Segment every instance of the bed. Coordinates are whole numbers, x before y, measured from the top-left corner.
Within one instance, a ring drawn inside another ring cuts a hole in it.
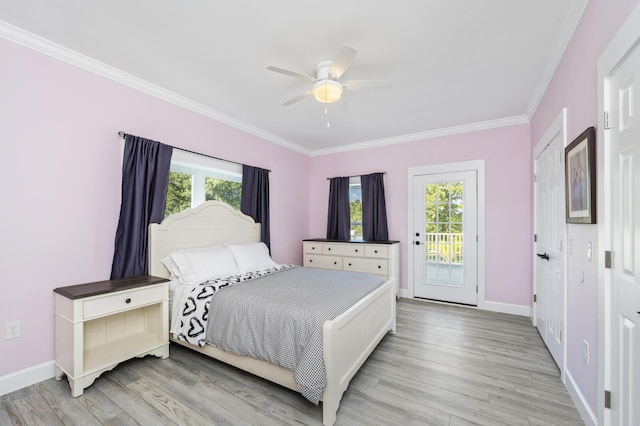
[[[323,322],[321,337],[321,350],[326,372],[326,385],[321,396],[324,426],[334,424],[340,401],[351,379],[387,332],[395,333],[396,317],[395,278],[385,282],[333,319]],[[224,203],[216,201],[208,201],[195,208],[167,217],[159,224],[151,224],[149,230],[149,274],[168,278],[172,275],[162,261],[174,251],[216,244],[231,244],[260,242],[260,224]],[[293,390],[300,392],[292,370],[249,356],[238,355],[209,344],[202,346],[192,344],[179,339],[173,333],[169,338],[174,342]]]

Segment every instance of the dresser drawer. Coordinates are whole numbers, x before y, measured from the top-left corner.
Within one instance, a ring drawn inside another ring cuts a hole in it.
[[[345,258],[343,261],[343,268],[345,271],[360,272],[386,276],[388,273],[388,264],[387,260],[351,258]]]
[[[312,242],[303,242],[303,247],[304,253],[308,253],[312,254],[315,253],[322,254],[323,252],[323,245],[322,243]]]
[[[348,243],[346,244],[324,244],[323,252],[325,255],[327,254],[339,256],[364,256],[364,247],[359,244],[352,244]]]
[[[304,267],[311,267],[327,269],[332,269],[341,270],[343,267],[343,259],[337,256],[315,255],[304,255]]]
[[[114,293],[107,294],[103,296],[97,296],[83,300],[83,319],[94,318],[149,304],[162,302],[163,298],[163,291],[164,287],[161,285]]]
[[[368,245],[364,247],[364,256],[366,257],[383,258],[388,258],[389,250],[388,252],[388,247],[381,245],[374,246]]]

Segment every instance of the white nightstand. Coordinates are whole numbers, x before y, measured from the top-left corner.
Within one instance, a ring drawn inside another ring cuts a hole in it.
[[[169,357],[168,322],[168,287],[166,279],[149,276],[137,276],[58,288],[54,289],[55,305],[55,351],[56,379],[60,380],[66,373],[71,389],[72,396],[77,397],[104,372],[112,369],[119,363],[134,357],[153,355],[163,358]]]

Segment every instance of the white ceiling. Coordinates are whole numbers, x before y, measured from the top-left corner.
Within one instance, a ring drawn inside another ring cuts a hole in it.
[[[258,1],[168,0],[113,0],[97,2],[82,0],[24,0],[0,2],[0,36],[38,48],[113,78],[188,107],[275,142],[311,155],[427,137],[434,135],[527,121],[535,109],[588,0],[427,0],[325,1],[283,0]],[[392,81],[393,87],[390,91],[345,92],[346,107],[330,103],[327,111],[312,96],[285,108],[281,103],[309,89],[312,84],[266,70],[271,65],[313,75],[316,62],[334,57],[344,43],[355,47],[359,52],[342,80],[371,79]]]

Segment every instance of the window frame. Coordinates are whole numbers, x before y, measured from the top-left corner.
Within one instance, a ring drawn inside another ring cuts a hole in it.
[[[349,204],[350,212],[349,210],[350,224],[350,241],[360,241],[363,239],[363,235],[355,236],[354,228],[357,226],[363,227],[362,219],[360,222],[355,222],[351,220],[352,214],[351,206],[352,202],[359,199],[362,207],[362,193],[361,180],[360,176],[350,176],[349,179]],[[357,187],[359,192],[360,196],[352,201],[351,198],[353,187]]]
[[[187,151],[174,149],[170,166],[170,172],[176,172],[192,175],[191,192],[191,208],[196,207],[206,201],[206,178],[210,178],[242,183],[242,165],[237,163],[218,159]]]

